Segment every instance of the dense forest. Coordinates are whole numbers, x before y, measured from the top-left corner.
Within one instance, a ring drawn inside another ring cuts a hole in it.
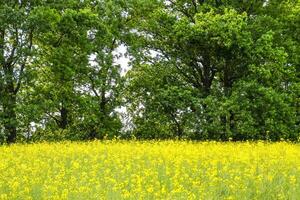
[[[13,143],[17,141],[66,140],[86,140],[118,137],[122,138],[155,139],[182,138],[200,140],[289,140],[298,141],[300,134],[300,0],[124,0],[0,0],[0,143]],[[126,58],[128,63],[122,63]]]

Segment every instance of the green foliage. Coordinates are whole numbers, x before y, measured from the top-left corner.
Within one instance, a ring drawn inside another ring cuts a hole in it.
[[[258,139],[273,140],[286,139],[297,140],[299,133],[299,107],[298,103],[299,95],[296,90],[299,81],[297,70],[299,63],[291,52],[295,52],[299,45],[299,41],[287,31],[291,26],[295,26],[296,15],[289,14],[291,20],[287,21],[283,13],[289,13],[289,9],[297,10],[297,2],[259,2],[239,3],[235,1],[185,1],[169,1],[166,5],[161,5],[152,12],[144,14],[145,22],[136,27],[140,32],[135,36],[140,39],[139,47],[133,46],[140,53],[135,55],[136,63],[129,77],[132,92],[128,96],[133,97],[130,103],[132,107],[132,118],[137,121],[135,130],[141,131],[140,127],[148,127],[143,129],[144,133],[148,135],[152,126],[152,132],[159,130],[159,123],[161,128],[168,127],[173,132],[173,136],[188,137],[196,139],[232,140],[247,140]],[[177,87],[174,87],[174,82],[165,82],[158,84],[167,77],[174,77]],[[171,129],[176,123],[182,132],[178,135],[178,129]],[[141,67],[139,63],[151,63],[147,68]],[[281,37],[288,38],[287,43],[282,41]],[[184,95],[184,101],[179,100],[184,93],[191,95]],[[171,112],[174,117],[165,117]],[[150,51],[155,52],[157,56],[151,55]],[[134,80],[143,80],[143,84],[139,82]]]
[[[142,139],[175,138],[182,138],[224,140],[278,140],[283,139],[298,140],[300,129],[300,37],[299,1],[285,1],[271,0],[267,1],[207,0],[196,1],[192,0],[107,0],[25,1],[1,1],[0,8],[0,141],[11,143],[17,140],[80,140],[111,137],[134,137]],[[120,47],[124,48],[129,59],[129,71],[124,77],[118,60],[121,56]],[[122,115],[118,110],[127,110]],[[128,118],[120,120],[123,115]]]

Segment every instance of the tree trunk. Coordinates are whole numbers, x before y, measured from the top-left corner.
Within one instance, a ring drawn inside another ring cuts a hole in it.
[[[2,88],[2,98],[3,116],[3,120],[4,130],[6,138],[6,142],[9,143],[13,143],[16,141],[17,131],[17,127],[16,106],[16,91],[14,81],[14,74],[13,67],[10,63],[6,63],[4,59],[2,64],[3,70],[3,71]]]
[[[13,143],[16,141],[17,131],[17,127],[16,108],[16,96],[13,91],[6,90],[10,88],[8,87],[6,87],[4,91],[4,98],[2,103],[3,107],[3,121],[5,134],[7,143]]]
[[[232,67],[233,65],[231,61],[231,57],[228,57],[225,63],[223,71],[223,75],[222,79],[224,92],[224,97],[225,95],[226,99],[230,97],[233,84],[233,77],[232,79],[233,74]],[[234,114],[232,110],[227,110],[227,113],[221,116],[221,121],[223,126],[223,130],[224,138],[227,139],[233,135],[235,126],[234,128],[235,123],[234,118]]]
[[[66,129],[68,125],[68,111],[66,107],[62,106],[62,109],[61,107],[60,111],[61,118],[59,126],[61,129]]]

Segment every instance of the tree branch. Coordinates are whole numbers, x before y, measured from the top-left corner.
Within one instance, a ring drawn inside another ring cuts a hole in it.
[[[27,55],[26,55],[22,64],[21,65],[19,76],[19,80],[17,80],[16,89],[15,87],[14,93],[17,94],[21,86],[21,84],[24,72],[25,67],[29,56]],[[33,28],[30,32],[28,37],[29,41],[28,50],[30,51],[32,50],[33,42]]]
[[[90,79],[91,83],[91,88],[94,94],[97,98],[101,98],[100,97],[98,93],[95,88],[95,84],[93,78],[90,76],[87,77]]]

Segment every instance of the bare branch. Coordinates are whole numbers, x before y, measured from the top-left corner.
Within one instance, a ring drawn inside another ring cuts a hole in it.
[[[58,119],[54,116],[48,112],[46,112],[47,115],[54,120],[56,120],[54,121],[58,124],[60,124],[60,120]]]
[[[88,76],[89,80],[90,78],[91,84],[91,88],[93,92],[96,97],[100,98],[100,97],[97,91],[96,90],[94,80],[91,76]]]

